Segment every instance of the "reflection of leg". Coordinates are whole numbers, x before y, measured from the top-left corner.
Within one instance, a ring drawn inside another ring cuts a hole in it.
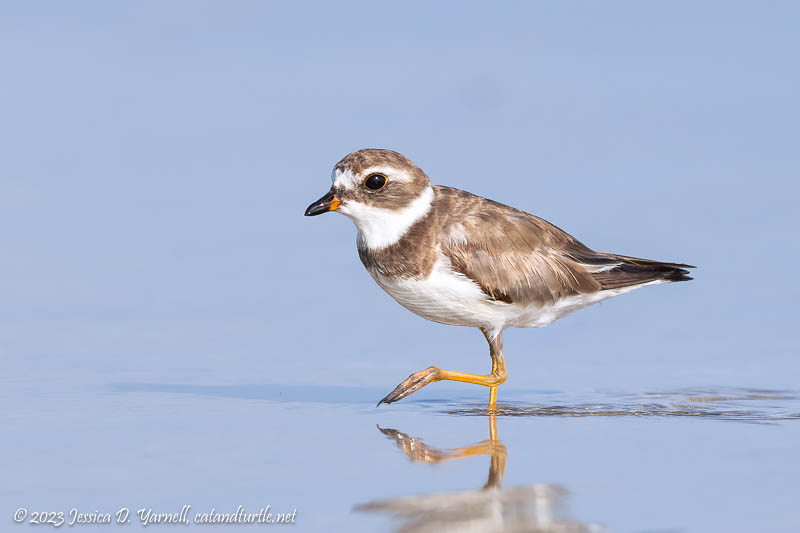
[[[490,442],[496,443],[495,448],[491,454],[491,460],[490,469],[487,482],[484,486],[485,489],[490,488],[500,488],[503,480],[507,457],[507,452],[505,446],[499,443],[497,439],[497,435],[496,418],[494,414],[490,414]]]
[[[420,462],[430,464],[436,464],[447,458],[446,455],[448,452],[431,447],[424,443],[421,438],[411,437],[406,434],[390,428],[385,429],[378,426],[378,429],[385,435],[395,440],[396,444],[400,447],[409,459],[416,462]]]
[[[442,369],[432,366],[424,370],[412,374],[402,382],[391,392],[377,403],[393,403],[415,392],[430,383],[445,380],[457,381],[481,385],[490,387],[489,410],[496,410],[497,387],[505,381],[507,377],[502,348],[502,332],[498,333],[493,339],[486,330],[481,329],[489,344],[492,361],[492,372],[488,375],[482,375],[451,371]]]
[[[411,437],[394,429],[385,429],[377,427],[382,433],[394,439],[398,445],[411,460],[431,464],[439,463],[447,460],[484,455],[489,455],[491,459],[490,469],[488,479],[484,488],[500,487],[503,480],[507,454],[507,448],[499,441],[497,431],[496,418],[495,414],[490,414],[489,419],[490,423],[489,440],[482,441],[473,445],[449,450],[441,450],[429,446],[420,439]]]

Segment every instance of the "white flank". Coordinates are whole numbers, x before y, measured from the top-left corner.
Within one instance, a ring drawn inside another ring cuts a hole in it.
[[[447,257],[439,253],[431,274],[425,279],[386,277],[371,271],[371,275],[384,290],[405,308],[422,317],[437,322],[450,325],[478,327],[488,330],[493,335],[507,327],[535,328],[545,326],[566,315],[593,304],[638,288],[664,282],[659,280],[625,288],[606,290],[590,294],[572,296],[558,301],[554,305],[541,307],[533,305],[526,306],[495,301],[489,298],[476,283],[460,273],[454,271]]]
[[[519,306],[513,303],[508,307],[516,307],[518,312],[505,326],[528,328],[545,326],[562,317],[588,306],[618,295],[643,287],[662,283],[666,280],[656,280],[648,283],[616,289],[610,289],[588,294],[581,294],[561,299],[551,306],[540,307],[536,306]]]
[[[358,230],[359,244],[373,250],[381,249],[396,243],[416,221],[423,217],[430,210],[434,195],[433,187],[428,187],[413,202],[403,209],[397,210],[384,209],[358,202],[348,200],[341,203],[338,211],[353,220]]]

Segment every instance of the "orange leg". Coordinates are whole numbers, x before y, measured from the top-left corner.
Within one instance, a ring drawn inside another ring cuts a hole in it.
[[[397,386],[394,390],[377,403],[392,403],[405,397],[431,383],[444,380],[458,381],[486,386],[490,388],[489,410],[496,411],[497,391],[498,386],[507,380],[507,374],[503,356],[502,341],[502,331],[492,339],[487,332],[481,329],[489,344],[492,361],[492,373],[487,375],[482,375],[457,372],[441,369],[433,366],[411,375]]]

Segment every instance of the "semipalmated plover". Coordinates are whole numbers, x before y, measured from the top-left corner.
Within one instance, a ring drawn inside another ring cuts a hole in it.
[[[448,186],[432,186],[426,174],[402,154],[385,149],[364,149],[348,154],[333,167],[331,190],[305,210],[306,217],[336,210],[351,219],[356,226],[358,255],[372,278],[402,306],[420,316],[439,323],[480,328],[489,345],[493,371],[485,376],[430,367],[408,377],[378,403],[393,403],[434,381],[451,380],[490,386],[489,409],[496,409],[497,387],[507,379],[502,346],[502,331],[509,327],[541,327],[584,307],[643,286],[690,280],[687,269],[692,265],[662,262],[594,251],[551,223],[520,210]]]

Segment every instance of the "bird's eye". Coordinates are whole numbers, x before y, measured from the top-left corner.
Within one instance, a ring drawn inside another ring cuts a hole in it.
[[[384,187],[387,183],[387,179],[384,175],[380,174],[372,174],[365,180],[364,184],[368,189],[373,190],[378,190]]]

